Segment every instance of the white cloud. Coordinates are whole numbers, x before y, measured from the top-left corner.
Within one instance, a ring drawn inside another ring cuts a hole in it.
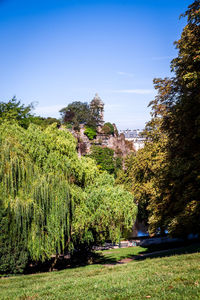
[[[122,76],[133,77],[134,75],[134,74],[126,72],[118,71],[117,74]]]
[[[148,94],[152,94],[156,91],[153,89],[125,89],[121,90],[113,90],[112,92],[116,93],[120,93],[133,94],[139,94],[143,95]]]

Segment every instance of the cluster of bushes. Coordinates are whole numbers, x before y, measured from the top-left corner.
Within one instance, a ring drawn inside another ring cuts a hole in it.
[[[118,172],[118,171],[122,169],[122,158],[119,156],[115,157],[114,152],[114,150],[107,147],[103,147],[94,145],[94,146],[91,147],[91,154],[88,156],[94,159],[96,161],[97,165],[101,171],[106,171],[110,174],[114,174],[116,176]]]

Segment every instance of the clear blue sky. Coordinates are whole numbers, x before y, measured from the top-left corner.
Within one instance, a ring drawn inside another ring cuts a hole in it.
[[[44,116],[52,116],[59,117],[58,111],[72,101],[78,101],[89,102],[97,91],[105,104],[105,120],[116,123],[119,129],[134,128],[143,128],[150,117],[147,105],[153,99],[155,94],[152,83],[153,77],[161,77],[170,76],[170,61],[177,53],[172,42],[178,39],[185,24],[185,20],[179,20],[179,16],[193,1],[181,0],[105,0],[25,0],[0,0],[0,101],[10,100],[14,95],[24,103],[38,102],[35,113]]]

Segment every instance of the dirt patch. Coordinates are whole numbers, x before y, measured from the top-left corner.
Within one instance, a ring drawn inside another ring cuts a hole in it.
[[[127,263],[128,263],[134,260],[132,259],[134,258],[125,258],[121,260],[117,263],[124,263],[122,264]]]
[[[134,258],[126,258],[122,259],[119,261],[108,264],[104,264],[104,266],[109,266],[107,267],[114,266],[128,263],[134,260],[132,259]]]

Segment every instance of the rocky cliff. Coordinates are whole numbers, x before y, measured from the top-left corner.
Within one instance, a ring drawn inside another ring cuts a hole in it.
[[[105,134],[101,131],[101,127],[98,128],[98,130],[97,135],[95,139],[91,140],[84,134],[85,129],[82,125],[79,132],[75,131],[71,131],[75,137],[76,137],[78,142],[77,147],[78,152],[80,156],[85,155],[90,153],[92,145],[97,145],[103,147],[107,147],[114,150],[115,157],[116,156],[120,156],[124,158],[130,153],[135,151],[135,150],[132,143],[126,140],[124,134],[120,134],[119,136],[116,129],[114,135],[110,134]]]

